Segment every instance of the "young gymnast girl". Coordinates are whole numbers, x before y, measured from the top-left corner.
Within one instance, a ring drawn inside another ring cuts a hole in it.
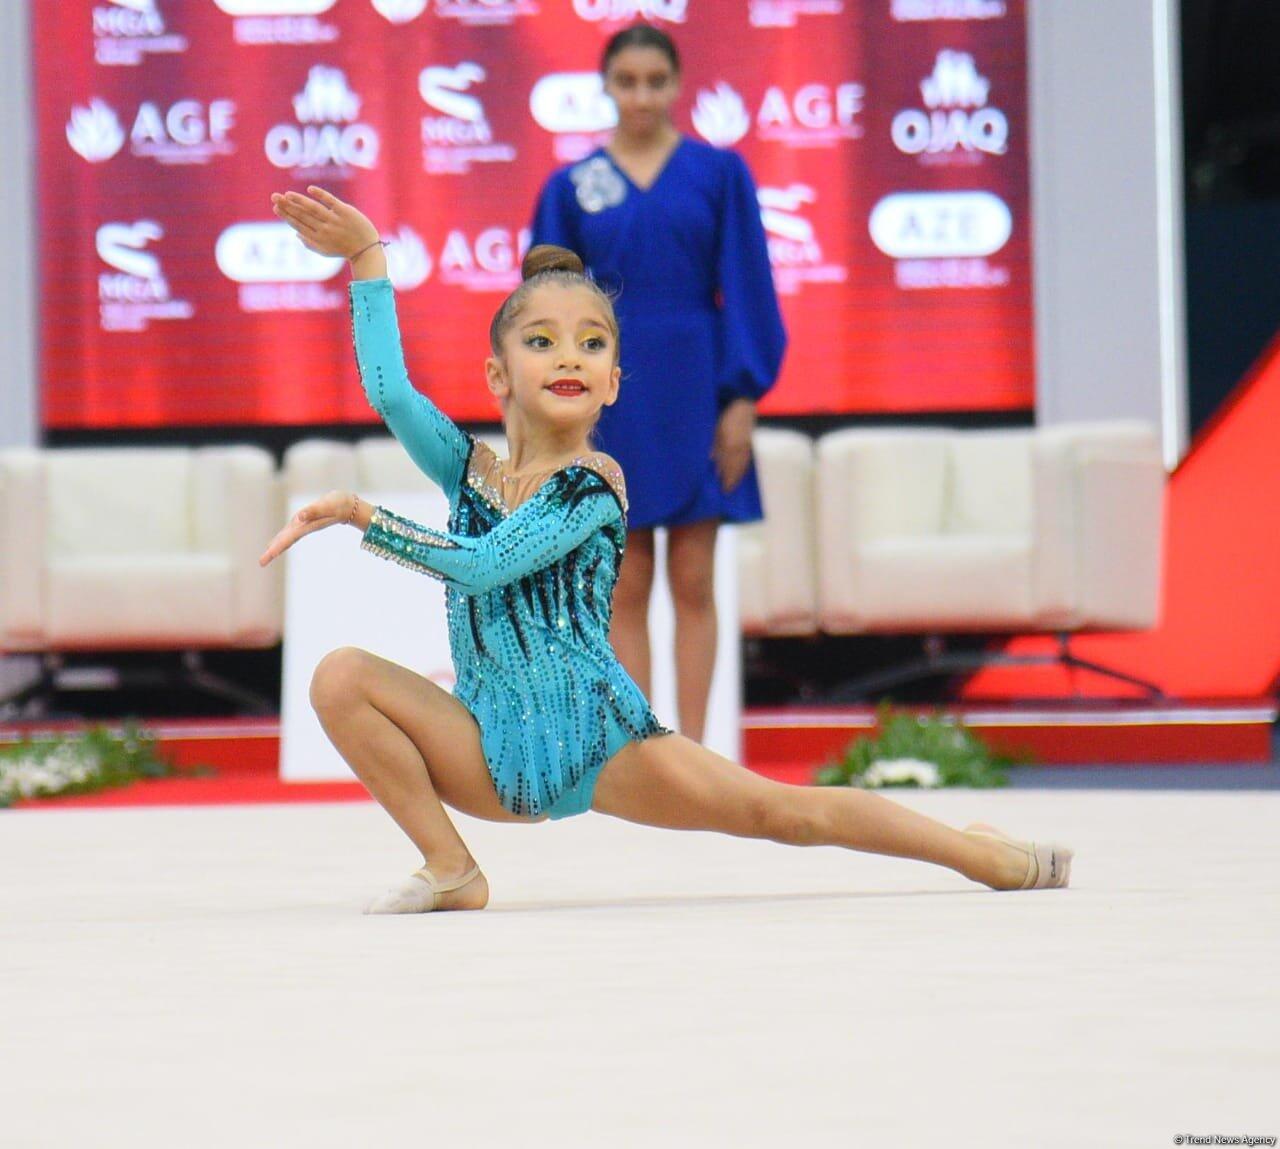
[[[319,662],[310,698],[325,732],[361,781],[421,851],[424,866],[369,905],[371,914],[484,908],[489,885],[444,808],[495,821],[533,822],[593,811],[664,828],[709,830],[796,845],[830,845],[935,863],[997,890],[1061,887],[1068,884],[1072,852],[1061,845],[1015,841],[983,823],[956,830],[875,794],[855,789],[797,787],[770,781],[661,726],[607,642],[612,597],[626,538],[625,478],[611,458],[592,449],[589,437],[602,408],[615,402],[620,386],[619,331],[610,300],[567,248],[537,247],[524,259],[524,280],[493,316],[485,375],[503,413],[510,457],[504,460],[453,423],[409,383],[382,243],[370,219],[321,188],[272,196],[273,209],[312,251],[349,260],[351,309],[357,366],[369,401],[421,469],[445,490],[451,508],[447,534],[415,523],[337,490],[299,510],[270,543],[259,561],[265,566],[306,534],[341,524],[361,530],[363,549],[444,582],[456,686],[453,694],[402,667],[355,648],[336,649]]]

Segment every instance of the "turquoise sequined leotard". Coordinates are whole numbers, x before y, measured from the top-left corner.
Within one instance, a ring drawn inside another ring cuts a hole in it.
[[[606,455],[587,455],[558,470],[525,502],[510,512],[500,494],[500,461],[486,445],[461,430],[410,384],[403,357],[390,279],[353,281],[350,292],[356,359],[368,400],[420,468],[445,491],[451,506],[447,534],[416,524],[378,506],[362,539],[362,548],[445,582],[451,651],[457,679],[454,694],[476,718],[488,767],[501,805],[515,814],[560,818],[588,810],[596,780],[605,763],[628,742],[668,732],[655,718],[644,696],[617,661],[608,640],[612,594],[625,544],[625,491],[620,471]]]

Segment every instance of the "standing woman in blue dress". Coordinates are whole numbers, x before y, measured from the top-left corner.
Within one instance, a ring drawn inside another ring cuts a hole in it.
[[[679,56],[669,36],[645,24],[618,32],[606,45],[601,66],[607,93],[617,105],[618,123],[607,145],[550,177],[539,196],[531,242],[564,246],[578,253],[599,283],[616,295],[615,305],[622,333],[624,383],[617,404],[604,410],[596,435],[598,446],[617,460],[627,477],[631,503],[627,559],[616,587],[611,642],[625,667],[647,696],[651,665],[647,618],[654,571],[654,527],[668,528],[667,574],[675,606],[678,721],[683,734],[701,741],[716,645],[713,568],[716,531],[720,522],[745,523],[762,518],[760,493],[750,450],[756,403],[776,381],[786,343],[753,181],[741,157],[682,135],[673,124],[670,111],[680,89]]]

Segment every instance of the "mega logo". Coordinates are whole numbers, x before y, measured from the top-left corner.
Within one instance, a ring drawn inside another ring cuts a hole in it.
[[[335,25],[318,20],[318,16],[332,8],[337,0],[213,0],[219,9],[235,17],[234,38],[240,44],[312,44],[331,43],[339,38],[339,28]]]
[[[1010,280],[1008,269],[990,266],[985,259],[1001,250],[1012,235],[1013,217],[1005,201],[986,191],[898,193],[887,196],[877,203],[869,218],[869,233],[878,250],[898,261],[896,268],[897,285],[905,289],[1004,287]]]
[[[466,25],[509,25],[519,17],[537,15],[540,9],[536,0],[436,0],[436,14],[443,19],[452,19]]]
[[[132,223],[107,223],[97,228],[96,249],[101,260],[112,270],[100,273],[98,279],[100,322],[103,331],[144,331],[152,319],[185,319],[195,315],[191,302],[173,299],[159,260],[155,254],[147,250],[147,246],[164,238],[164,229],[152,219]]]
[[[514,232],[510,228],[495,225],[473,236],[461,229],[450,230],[442,245],[438,262],[440,282],[470,291],[491,292],[510,292],[520,282],[520,264],[529,244],[530,234],[527,228]]]
[[[351,168],[370,169],[376,166],[379,150],[379,135],[372,126],[358,121],[362,99],[349,87],[343,70],[316,64],[310,69],[304,89],[293,98],[294,114],[297,122],[276,124],[268,132],[264,141],[265,154],[274,166],[299,173],[321,171],[326,175],[346,176]]]
[[[848,82],[836,85],[813,83],[791,90],[775,85],[766,88],[754,118],[759,139],[801,148],[834,146],[839,140],[859,138],[864,134],[860,116],[865,106],[865,86],[859,83]],[[742,97],[728,83],[720,82],[712,89],[699,91],[692,114],[694,127],[702,137],[717,146],[730,146],[744,137],[751,126],[752,118]]]
[[[574,11],[582,20],[595,23],[631,23],[638,20],[683,24],[687,19],[688,0],[573,0]]]
[[[111,0],[110,4],[95,6],[92,10],[92,23],[95,42],[95,61],[104,66],[118,65],[135,66],[141,64],[148,53],[177,53],[187,50],[188,42],[182,35],[169,35],[155,0]]]
[[[617,122],[616,107],[604,91],[602,77],[596,72],[555,73],[544,76],[536,82],[530,94],[530,113],[538,125],[555,136],[553,151],[560,162],[573,162],[581,158],[602,141]]]
[[[786,187],[760,187],[757,192],[776,288],[782,294],[796,294],[805,283],[843,283],[847,278],[847,267],[826,261],[814,226],[806,211],[817,203],[817,192],[811,185],[795,183]]]
[[[127,136],[133,155],[166,164],[204,164],[217,156],[232,154],[236,148],[229,138],[235,119],[236,103],[228,98],[207,102],[185,98],[168,107],[148,100],[140,104]],[[95,97],[85,106],[73,105],[66,129],[68,143],[76,153],[91,163],[105,162],[117,154],[124,145],[126,133],[114,109],[104,101]]]
[[[749,21],[751,26],[761,28],[794,27],[801,16],[840,16],[844,10],[843,0],[751,0],[749,8]]]
[[[991,82],[979,73],[973,55],[943,49],[938,53],[932,73],[921,82],[920,89],[925,109],[905,108],[893,118],[891,133],[895,146],[904,153],[921,157],[925,162],[979,162],[984,155],[1002,155],[1007,151],[1009,130],[1007,117],[999,108],[988,106]]]
[[[419,93],[424,102],[438,114],[424,116],[421,123],[424,171],[433,174],[461,174],[469,171],[473,162],[512,162],[516,156],[516,149],[508,144],[496,143],[483,104],[469,89],[485,80],[485,68],[471,62],[464,62],[454,67],[432,66],[423,69],[419,76]]]
[[[909,22],[943,20],[967,21],[972,20],[988,20],[1004,17],[1007,13],[1007,0],[891,0],[891,11],[893,19],[900,22]]]

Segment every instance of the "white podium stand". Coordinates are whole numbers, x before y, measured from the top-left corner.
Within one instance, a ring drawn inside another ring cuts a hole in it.
[[[306,537],[286,553],[280,776],[285,781],[350,780],[351,771],[326,738],[309,704],[309,686],[314,669],[327,652],[343,646],[356,646],[400,664],[451,690],[454,680],[448,642],[442,583],[359,550],[357,532],[338,526]],[[710,696],[705,744],[736,761],[740,759],[741,667],[733,529],[721,530],[717,551],[716,597],[720,620],[717,663]],[[675,620],[665,578],[658,579],[649,618],[653,648],[653,708],[659,720],[675,729],[675,695],[672,644]],[[370,492],[364,499],[428,526],[445,530],[448,508],[443,493]],[[289,514],[314,499],[313,495],[298,495],[290,501]]]

